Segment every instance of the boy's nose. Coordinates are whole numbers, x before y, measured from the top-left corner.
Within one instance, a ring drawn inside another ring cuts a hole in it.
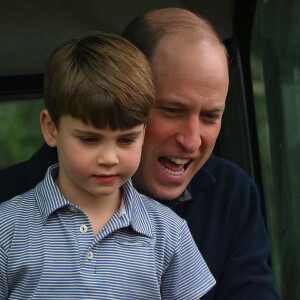
[[[104,149],[106,150],[101,150],[101,151],[98,156],[97,163],[101,165],[112,166],[118,164],[119,162],[118,156],[116,152],[111,149]]]

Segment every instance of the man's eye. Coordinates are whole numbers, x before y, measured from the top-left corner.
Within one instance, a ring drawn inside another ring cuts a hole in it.
[[[221,115],[217,114],[214,114],[210,113],[205,115],[207,119],[208,118],[210,120],[216,120],[220,119]]]
[[[168,113],[173,114],[180,112],[179,111],[179,109],[178,108],[166,107],[162,107],[163,110]]]
[[[206,117],[210,119],[216,119],[218,116],[219,115],[211,114],[206,114]]]
[[[90,144],[95,143],[98,141],[97,138],[93,137],[79,137],[80,141],[84,143]]]

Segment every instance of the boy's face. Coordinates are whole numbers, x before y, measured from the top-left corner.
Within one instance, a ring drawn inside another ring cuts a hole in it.
[[[126,182],[135,172],[139,165],[144,137],[144,132],[145,126],[142,124],[130,129],[112,131],[111,129],[98,129],[84,123],[80,120],[67,115],[61,117],[58,130],[54,125],[53,134],[53,139],[49,141],[46,140],[50,146],[57,146],[59,162],[60,164],[58,177],[56,181],[62,192],[67,199],[72,202],[80,202],[80,199],[89,200],[108,199],[118,197],[120,186]]]

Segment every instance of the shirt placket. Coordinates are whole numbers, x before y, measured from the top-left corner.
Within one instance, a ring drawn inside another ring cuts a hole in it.
[[[94,273],[96,269],[96,262],[93,251],[94,239],[93,230],[91,224],[87,215],[79,208],[71,205],[69,208],[69,226],[76,238],[78,245],[78,249],[80,256],[80,265],[82,271]]]

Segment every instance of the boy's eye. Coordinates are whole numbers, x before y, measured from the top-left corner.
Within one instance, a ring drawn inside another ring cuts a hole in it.
[[[98,139],[94,137],[79,137],[80,141],[84,143],[89,143],[87,144],[95,143],[99,140]]]
[[[134,138],[122,138],[120,139],[119,140],[119,141],[121,144],[128,145],[136,141],[135,140]]]

